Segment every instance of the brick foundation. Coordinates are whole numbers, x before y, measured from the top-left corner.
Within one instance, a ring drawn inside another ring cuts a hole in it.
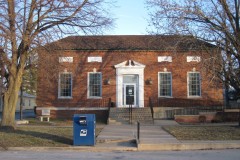
[[[235,122],[239,121],[239,113],[237,112],[200,112],[199,115],[175,115],[174,118],[176,122],[181,123],[201,123],[205,122],[209,123],[218,122]]]
[[[175,116],[175,121],[179,123],[199,123],[199,115],[175,115],[174,118]]]
[[[218,116],[220,120],[224,122],[237,122],[239,119],[239,112],[218,112],[217,114],[217,118]]]
[[[57,118],[62,119],[67,119],[72,120],[74,114],[95,114],[96,116],[96,120],[99,121],[106,123],[108,118],[108,110],[51,110],[50,112],[50,116],[51,120],[53,117],[53,119]],[[36,116],[40,116],[41,114],[41,110],[37,110],[36,112]]]

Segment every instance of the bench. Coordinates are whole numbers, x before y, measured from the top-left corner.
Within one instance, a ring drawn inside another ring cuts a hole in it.
[[[40,121],[42,122],[44,119],[44,117],[47,121],[48,123],[50,120],[50,109],[42,109],[42,113],[41,116],[39,116]]]

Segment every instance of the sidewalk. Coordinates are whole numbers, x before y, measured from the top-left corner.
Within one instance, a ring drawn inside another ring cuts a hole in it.
[[[179,125],[175,121],[165,120],[156,121],[154,125],[144,125],[140,126],[140,140],[138,141],[136,140],[137,134],[137,125],[106,125],[97,138],[97,143],[96,148],[116,148],[120,150],[159,150],[163,151],[172,150],[192,150],[215,149],[223,149],[236,148],[240,148],[240,141],[180,141],[162,129],[161,126],[168,125]],[[135,146],[135,142],[137,142]]]
[[[97,138],[96,148],[111,149],[115,150],[136,151],[137,149],[135,134],[136,130],[137,129],[135,125],[106,125],[100,133]]]

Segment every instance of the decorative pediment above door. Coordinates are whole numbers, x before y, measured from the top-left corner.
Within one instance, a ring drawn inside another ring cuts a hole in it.
[[[145,68],[145,65],[142,64],[138,62],[131,60],[127,60],[129,61],[125,61],[116,65],[115,64],[115,68]]]

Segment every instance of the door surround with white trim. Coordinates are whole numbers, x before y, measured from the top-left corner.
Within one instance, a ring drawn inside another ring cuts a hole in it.
[[[139,83],[135,84],[139,86],[136,86],[138,94],[137,93],[136,98],[135,107],[144,107],[144,71],[145,65],[142,64],[132,60],[128,60],[116,65],[115,64],[116,72],[116,107],[126,107],[124,104],[124,87],[123,79],[124,75],[137,75],[138,77],[138,82]]]

